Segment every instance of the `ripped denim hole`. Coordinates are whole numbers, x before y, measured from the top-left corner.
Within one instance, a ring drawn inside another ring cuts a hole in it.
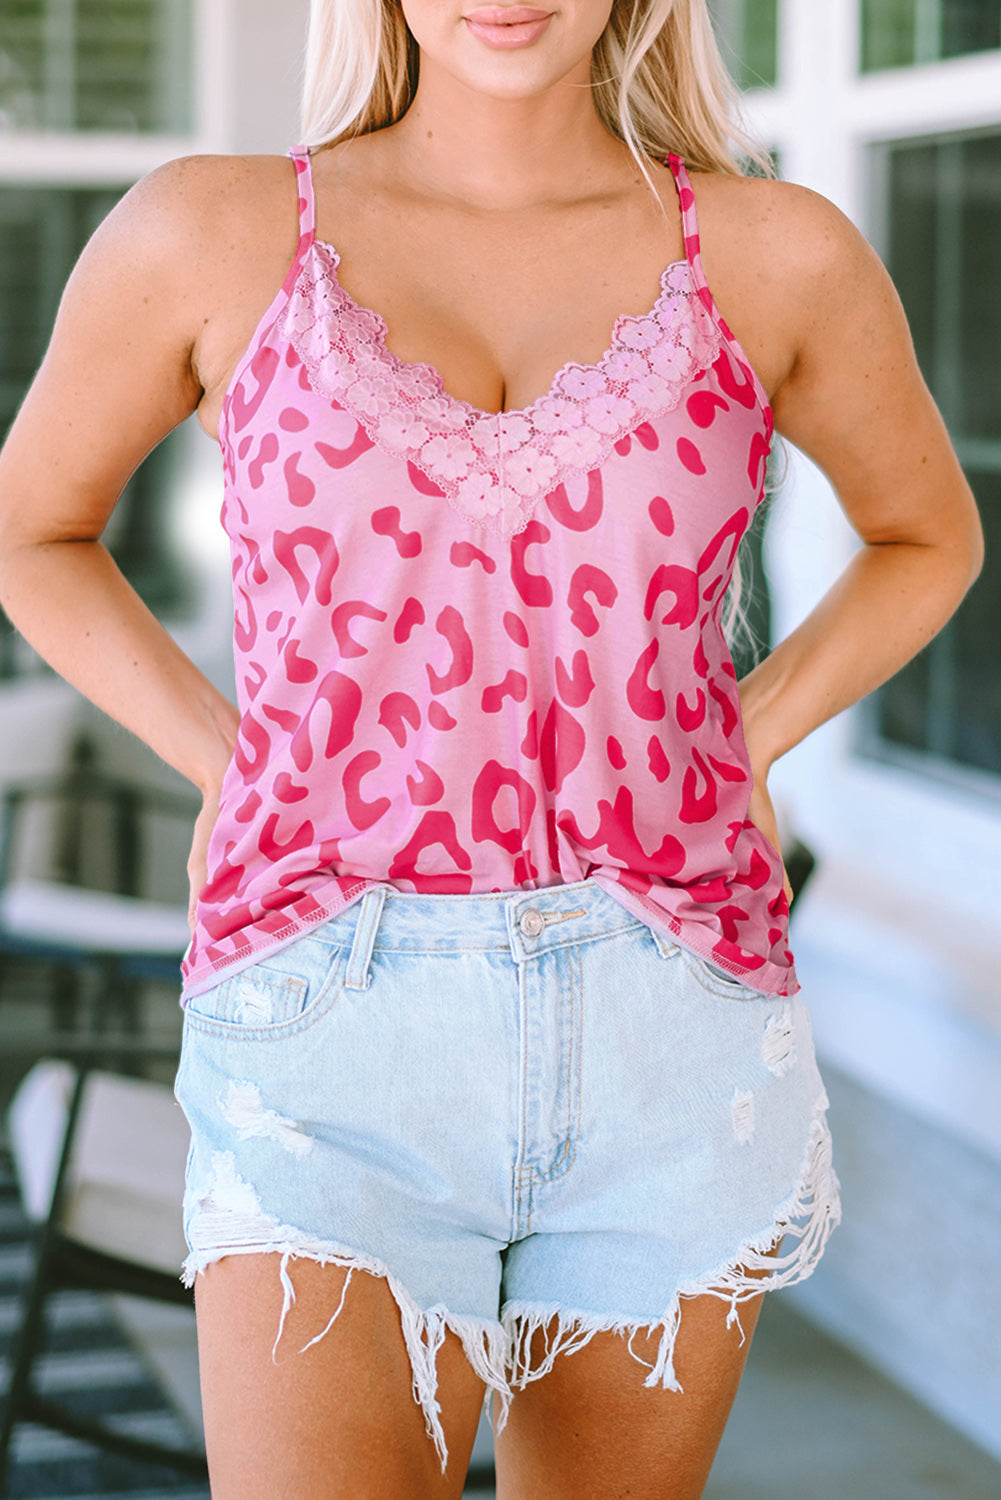
[[[780,1009],[770,1016],[766,1024],[762,1042],[762,1058],[765,1064],[776,1077],[782,1077],[791,1069],[796,1060],[792,1007],[787,1001]]]
[[[823,1094],[817,1103],[798,1184],[765,1231],[744,1242],[725,1263],[698,1280],[681,1286],[660,1318],[646,1319],[607,1317],[550,1306],[541,1308],[528,1304],[508,1304],[501,1318],[510,1342],[510,1382],[515,1392],[550,1373],[559,1355],[571,1355],[586,1346],[597,1333],[614,1332],[625,1338],[630,1355],[649,1371],[643,1385],[683,1392],[675,1368],[675,1350],[684,1300],[710,1295],[730,1303],[726,1326],[740,1328],[742,1343],[745,1335],[739,1319],[739,1306],[767,1291],[788,1287],[806,1279],[818,1264],[830,1235],[840,1220],[839,1184],[833,1169],[831,1135],[826,1121],[827,1097]],[[640,1332],[661,1337],[653,1364],[635,1351],[634,1340]],[[532,1356],[537,1333],[544,1339],[541,1355]],[[791,1242],[791,1248],[775,1253],[783,1241]]]

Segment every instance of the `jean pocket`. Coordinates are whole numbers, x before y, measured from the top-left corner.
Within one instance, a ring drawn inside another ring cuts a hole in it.
[[[288,1034],[310,1023],[335,993],[344,968],[343,951],[303,938],[271,957],[267,957],[187,1000],[185,1017],[193,1028],[213,1033],[258,1038]]]
[[[718,996],[742,1000],[768,999],[764,993],[748,985],[739,978],[687,948],[679,947],[679,953],[688,970],[703,988]]]

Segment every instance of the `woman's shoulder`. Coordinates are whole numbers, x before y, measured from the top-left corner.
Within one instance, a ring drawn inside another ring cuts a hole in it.
[[[99,226],[85,248],[66,286],[56,327],[57,342],[78,353],[106,335],[110,341],[108,358],[126,364],[128,344],[140,345],[171,370],[200,362],[225,364],[230,347],[243,347],[293,259],[298,238],[296,175],[287,157],[204,155],[177,159],[161,165],[133,186]]]
[[[200,155],[176,159],[159,166],[133,186],[100,225],[85,250],[72,278],[71,301],[83,298],[100,313],[132,307],[144,309],[169,338],[195,345],[213,337],[216,328],[241,322],[244,306],[266,305],[294,257],[298,236],[296,176],[288,157]]]
[[[297,224],[297,192],[295,174],[287,155],[204,155],[176,158],[154,169],[131,188],[110,218],[117,229],[140,241],[147,241],[168,251],[224,253],[231,245],[273,237],[277,226],[288,220],[288,233],[294,236]]]
[[[809,296],[833,274],[856,271],[860,260],[870,259],[873,253],[857,227],[832,201],[808,187],[779,179],[714,173],[692,173],[692,183],[698,207],[704,254],[722,263],[741,263],[756,277],[784,287],[786,294],[800,287]]]
[[[768,393],[773,397],[794,368],[805,347],[826,329],[852,316],[852,310],[869,296],[885,297],[887,279],[877,256],[851,221],[828,198],[808,188],[780,180],[705,173],[692,174],[706,276],[716,302],[757,369]]]

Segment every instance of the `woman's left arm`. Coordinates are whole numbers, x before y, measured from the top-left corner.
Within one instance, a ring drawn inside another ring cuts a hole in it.
[[[772,399],[777,430],[810,456],[830,478],[846,515],[863,545],[807,618],[740,684],[745,732],[757,787],[762,789],[771,764],[820,725],[882,684],[928,643],[952,615],[981,568],[984,544],[975,502],[919,368],[900,300],[879,258],[846,218],[817,195],[794,189],[789,205],[787,270],[782,295],[795,340],[788,373]],[[762,821],[769,821],[772,810],[763,796]]]

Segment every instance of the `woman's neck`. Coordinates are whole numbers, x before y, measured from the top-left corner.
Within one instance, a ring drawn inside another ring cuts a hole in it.
[[[542,204],[577,199],[621,182],[632,161],[626,147],[609,133],[597,114],[588,84],[561,83],[544,94],[525,99],[506,100],[475,92],[440,68],[425,64],[415,99],[403,119],[383,133],[393,144],[395,163],[412,187],[430,196],[458,200],[478,210],[510,211]]]

